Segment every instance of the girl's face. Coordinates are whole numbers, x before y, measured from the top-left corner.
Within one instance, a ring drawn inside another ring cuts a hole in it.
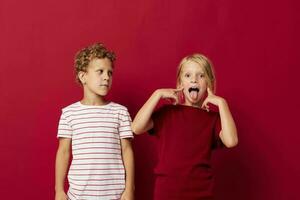
[[[179,81],[179,87],[183,87],[183,92],[185,99],[185,105],[198,107],[202,106],[200,104],[202,99],[206,93],[207,89],[207,82],[206,75],[204,72],[203,67],[199,64],[193,61],[188,61],[182,66]]]

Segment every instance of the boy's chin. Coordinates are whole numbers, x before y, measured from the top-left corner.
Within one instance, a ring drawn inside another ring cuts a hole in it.
[[[109,94],[107,93],[98,93],[98,96],[105,97]]]
[[[103,97],[107,96],[109,92],[107,92],[109,91],[105,92],[101,91],[103,92],[97,92],[96,94],[101,97]]]

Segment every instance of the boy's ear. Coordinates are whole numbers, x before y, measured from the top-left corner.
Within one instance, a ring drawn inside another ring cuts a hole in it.
[[[86,83],[85,75],[86,73],[82,71],[81,70],[78,74],[78,77],[80,81],[83,85]]]

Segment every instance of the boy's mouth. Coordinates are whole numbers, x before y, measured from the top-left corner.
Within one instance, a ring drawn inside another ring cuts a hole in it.
[[[190,87],[188,90],[190,96],[193,100],[197,100],[198,96],[198,94],[200,90],[198,87]]]

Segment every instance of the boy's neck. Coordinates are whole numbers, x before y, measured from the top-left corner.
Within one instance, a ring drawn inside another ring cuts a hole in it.
[[[93,96],[93,97],[88,95],[84,95],[83,99],[80,102],[84,105],[90,105],[94,106],[105,105],[109,103],[110,102],[106,100],[105,97],[100,96],[96,95],[98,96]]]

